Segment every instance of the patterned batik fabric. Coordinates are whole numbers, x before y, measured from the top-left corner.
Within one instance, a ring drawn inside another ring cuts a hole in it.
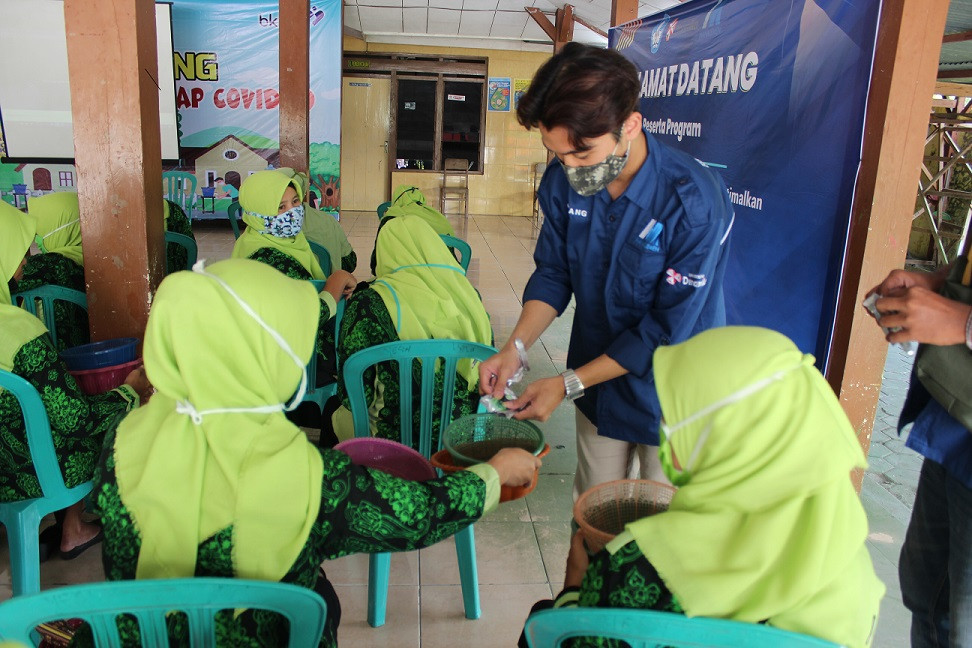
[[[15,354],[13,372],[30,382],[40,395],[48,415],[56,455],[66,486],[72,488],[91,479],[101,450],[104,436],[137,402],[137,396],[127,387],[92,396],[83,394],[59,357],[47,334],[29,341]],[[8,390],[0,393],[0,501],[8,502],[40,497],[42,493],[32,464],[22,412],[16,399]]]
[[[168,201],[169,215],[166,221],[166,231],[183,235],[195,240],[191,226],[191,222],[181,207],[172,201]],[[176,243],[168,243],[166,247],[167,270],[166,274],[186,269],[188,261],[188,253],[186,249]]]
[[[49,285],[61,287],[85,292],[84,272],[82,266],[70,259],[58,253],[44,253],[30,256],[25,266],[23,278],[17,282],[16,291],[21,292]],[[58,351],[90,342],[89,325],[87,311],[83,308],[70,302],[58,301],[54,303],[54,317]]]
[[[356,292],[348,301],[342,322],[338,350],[339,364],[356,352],[381,344],[399,340],[395,326],[382,299],[374,290],[365,289]],[[377,428],[375,436],[398,441],[401,437],[400,399],[397,363],[385,362],[368,368],[363,375],[366,400],[373,407],[377,394],[382,395],[377,416],[372,422]],[[470,392],[466,380],[457,373],[453,409],[453,419],[477,412],[479,392]],[[420,430],[421,408],[421,368],[416,362],[412,370],[413,388],[413,430]],[[444,383],[444,369],[440,366],[435,373],[434,397],[436,402],[441,402]],[[441,409],[437,407],[433,415],[431,447],[438,448],[438,433]],[[338,393],[344,407],[350,409],[350,403],[339,365],[338,369],[339,385]],[[417,451],[419,439],[417,434],[413,434],[413,446]]]
[[[341,259],[341,269],[352,273],[355,271],[357,263],[357,258],[356,253],[352,250],[346,255]]]
[[[485,483],[468,470],[424,483],[402,480],[381,472],[353,465],[346,454],[331,450],[321,450],[323,465],[321,503],[317,519],[299,556],[282,581],[314,589],[327,581],[319,566],[323,561],[354,553],[413,550],[429,546],[457,532],[480,517],[485,503]],[[114,434],[112,430],[105,442],[105,450],[95,478],[94,501],[104,527],[103,561],[107,580],[134,579],[141,545],[141,538],[119,494],[115,477]],[[286,646],[286,623],[273,612],[245,611],[234,620],[230,613],[217,616],[216,632],[217,646]],[[233,577],[233,529],[230,525],[199,544],[195,577]],[[185,617],[169,616],[170,646],[188,646]],[[138,646],[138,630],[127,618],[118,621],[123,646]],[[320,646],[337,646],[337,622],[330,611]],[[90,632],[85,628],[75,636],[74,646],[91,646]]]
[[[643,555],[635,542],[630,542],[613,554],[603,550],[592,557],[579,591],[577,605],[581,607],[603,607],[649,609],[684,614],[676,598],[668,589],[655,569]],[[628,645],[622,641],[601,637],[577,637],[565,643],[566,648],[621,648]]]

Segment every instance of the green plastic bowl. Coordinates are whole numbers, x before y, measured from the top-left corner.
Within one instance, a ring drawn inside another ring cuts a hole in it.
[[[464,416],[453,421],[444,431],[443,444],[458,465],[468,466],[488,461],[502,448],[522,448],[537,456],[543,449],[545,445],[543,432],[532,422],[512,419],[489,413],[478,413]]]

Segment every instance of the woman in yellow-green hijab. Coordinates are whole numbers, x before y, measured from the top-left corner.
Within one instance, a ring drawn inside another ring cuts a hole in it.
[[[308,240],[325,248],[328,253],[333,267],[339,267],[343,270],[353,272],[357,264],[357,257],[344,232],[337,220],[330,214],[310,206],[307,199],[309,186],[307,175],[288,167],[276,169],[281,173],[296,180],[300,183],[300,191],[304,200],[304,225],[303,232]]]
[[[380,233],[382,227],[394,217],[411,216],[423,219],[438,235],[456,236],[454,229],[443,214],[428,204],[425,195],[415,186],[405,184],[397,186],[393,192],[391,204],[382,217],[378,232]],[[376,238],[376,246],[372,253],[370,264],[372,273],[376,272],[377,235]],[[450,252],[454,251],[450,247]]]
[[[625,531],[592,559],[585,572],[586,554],[579,543],[572,545],[564,591],[556,603],[612,607],[636,607],[755,623],[822,638],[850,648],[864,648],[871,645],[884,586],[876,577],[866,546],[867,518],[849,476],[853,469],[866,467],[865,457],[850,423],[825,379],[813,366],[813,356],[805,355],[781,333],[754,327],[726,327],[708,330],[681,344],[658,347],[652,359],[663,418],[660,455],[666,474],[679,488],[667,511],[627,525]]]
[[[396,340],[453,339],[492,344],[492,336],[488,316],[478,294],[437,233],[422,219],[412,216],[385,219],[376,242],[376,279],[368,289],[358,291],[349,299],[341,327],[338,348],[339,359],[344,359],[363,349]],[[376,377],[373,368],[365,373],[366,394],[372,410],[373,434],[397,440],[400,436],[398,380],[380,365]],[[458,365],[454,417],[475,412],[478,402],[478,374],[469,360]],[[350,436],[347,394],[344,384],[339,379],[339,391],[344,407],[335,417],[335,430],[339,438]],[[440,385],[444,376],[440,370],[435,379]],[[417,386],[412,392],[417,399],[421,393]],[[433,447],[437,447],[437,438],[432,438]],[[416,406],[416,418],[422,409]]]
[[[163,219],[165,232],[171,232],[182,235],[195,240],[191,225],[191,221],[180,206],[171,200],[163,199]],[[175,243],[169,243],[166,247],[166,274],[187,269],[188,253],[185,248]]]
[[[537,459],[522,451],[473,469],[424,483],[412,482],[351,464],[349,457],[340,451],[317,449],[283,414],[300,397],[306,384],[305,367],[314,347],[318,295],[309,282],[289,279],[263,264],[233,258],[196,271],[175,273],[163,280],[149,315],[144,348],[145,367],[157,390],[148,405],[129,416],[106,442],[106,453],[94,491],[106,538],[103,557],[107,579],[170,578],[201,576],[234,577],[293,583],[317,590],[327,601],[328,618],[321,646],[335,646],[341,605],[319,565],[325,560],[351,553],[410,550],[432,544],[467,526],[498,501],[498,485],[525,480],[537,466]],[[247,611],[239,615],[223,614],[217,618],[216,637],[219,646],[286,646],[286,625],[272,613]],[[124,645],[138,645],[136,628],[125,620],[118,622]]]
[[[28,200],[28,213],[35,218],[36,226],[35,240],[41,253],[30,257],[14,292],[25,291],[47,285],[57,286],[85,292],[78,195],[73,192],[56,192],[32,198]],[[90,342],[88,318],[85,309],[69,302],[56,302],[55,307],[55,325],[59,350]]]
[[[140,369],[131,373],[122,387],[93,396],[82,393],[53,346],[47,330],[37,317],[11,303],[8,281],[21,275],[25,266],[25,257],[36,230],[34,219],[0,200],[0,369],[11,372],[25,379],[38,391],[48,415],[55,452],[67,486],[73,487],[91,479],[106,431],[126,412],[139,403],[139,393],[146,393],[149,387]],[[0,466],[0,501],[7,502],[36,498],[42,495],[30,455],[21,409],[12,393],[0,390]],[[60,525],[51,538],[51,547],[46,541],[41,545],[44,553],[61,551],[63,557],[72,559],[101,539],[97,527],[81,522],[81,503],[55,515]]]
[[[239,200],[246,229],[236,242],[232,254],[232,258],[249,258],[272,266],[293,279],[313,279],[322,280],[326,278],[303,232],[304,214],[303,195],[299,181],[275,170],[267,170],[255,173],[246,178],[240,188]]]

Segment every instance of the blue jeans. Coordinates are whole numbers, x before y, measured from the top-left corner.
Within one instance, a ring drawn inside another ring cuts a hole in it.
[[[911,648],[972,648],[972,491],[952,476],[938,463],[925,458],[920,476],[912,515],[899,561],[899,575],[904,604],[912,613]]]

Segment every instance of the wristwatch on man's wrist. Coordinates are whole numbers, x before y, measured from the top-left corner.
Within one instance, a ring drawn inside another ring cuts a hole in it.
[[[565,389],[565,398],[572,401],[584,395],[585,387],[573,369],[568,369],[560,374],[563,377]]]

